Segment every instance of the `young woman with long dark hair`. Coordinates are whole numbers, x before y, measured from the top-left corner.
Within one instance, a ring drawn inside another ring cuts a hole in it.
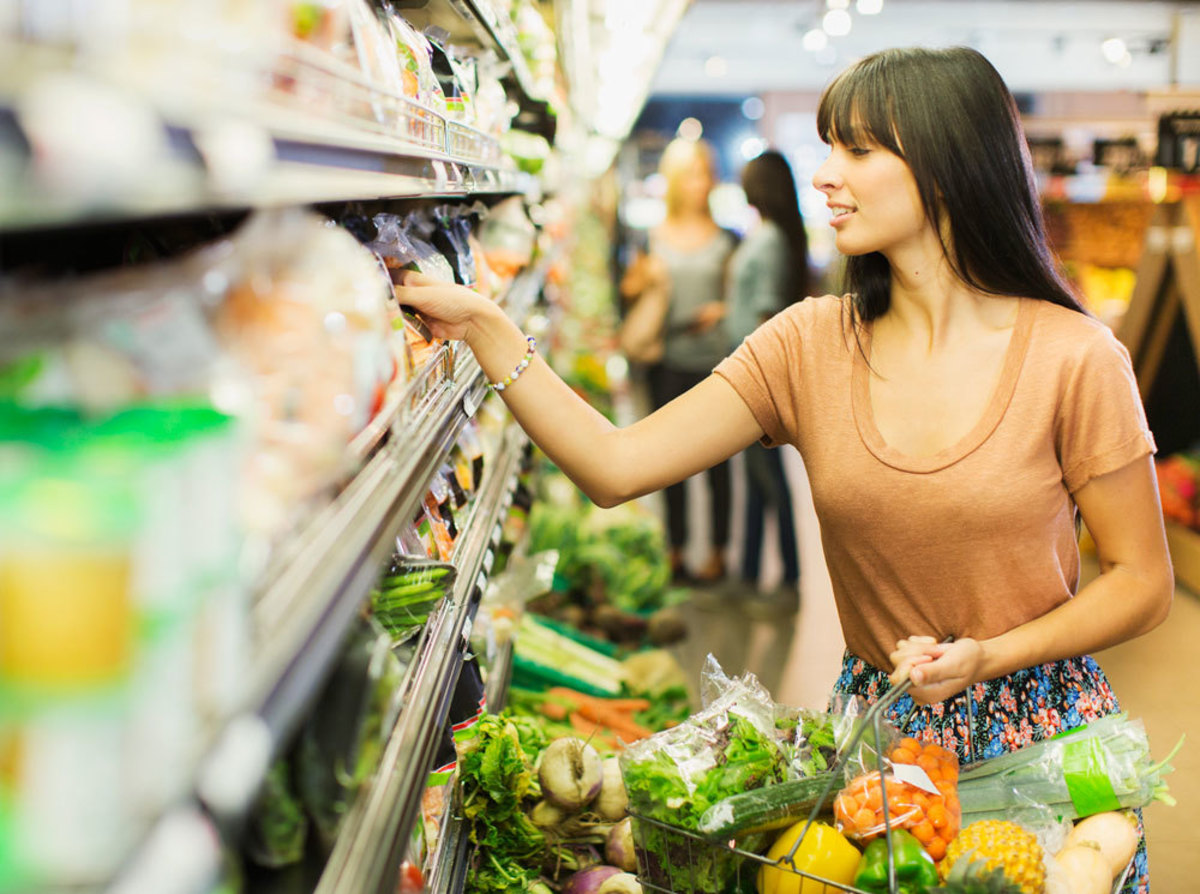
[[[730,263],[726,326],[732,347],[736,347],[768,318],[809,294],[807,238],[791,168],[783,154],[769,149],[750,161],[742,168],[741,180],[748,204],[757,212],[757,220],[736,249]],[[799,559],[790,491],[780,452],[755,443],[743,451],[745,505],[740,577],[746,608],[754,614],[792,613],[799,609]],[[765,517],[769,507],[776,519],[782,574],[779,585],[767,595],[758,592]]]
[[[399,296],[420,309],[440,336],[466,339],[494,381],[521,372],[502,394],[533,440],[599,504],[610,505],[660,488],[725,459],[757,439],[797,445],[809,476],[847,653],[835,690],[876,698],[905,676],[913,685],[891,714],[910,734],[955,748],[965,762],[1014,749],[1118,710],[1112,691],[1090,653],[1143,634],[1166,619],[1174,584],[1152,464],[1153,446],[1127,353],[1107,328],[1084,312],[1056,273],[1044,236],[1039,202],[1015,102],[996,71],[978,52],[961,48],[892,50],[865,57],[836,78],[822,96],[817,124],[831,151],[813,181],[828,199],[838,250],[849,256],[847,297],[809,298],[772,317],[695,388],[629,428],[616,428],[580,400],[528,349],[526,339],[495,305],[464,289],[415,277]],[[1081,588],[1076,519],[1082,518],[1097,545],[1100,575]],[[1126,891],[1149,890],[1143,846]]]

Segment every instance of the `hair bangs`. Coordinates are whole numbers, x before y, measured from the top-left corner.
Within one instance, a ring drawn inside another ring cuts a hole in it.
[[[864,64],[873,61],[868,59],[847,69],[826,88],[820,99],[817,115],[817,128],[821,139],[828,144],[835,142],[848,146],[860,146],[871,142],[903,157],[899,142],[896,137],[896,123],[894,119],[894,101],[886,87],[886,72],[878,65]]]

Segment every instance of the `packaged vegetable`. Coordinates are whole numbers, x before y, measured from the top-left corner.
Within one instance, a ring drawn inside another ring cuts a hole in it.
[[[453,565],[410,556],[394,555],[370,596],[371,613],[396,642],[403,641],[425,624],[431,614],[452,592],[457,572]]]
[[[621,756],[621,770],[635,822],[635,837],[644,879],[668,889],[719,891],[737,871],[740,857],[717,847],[696,852],[689,840],[661,827],[639,821],[643,817],[695,832],[705,811],[715,803],[731,795],[783,781],[787,771],[787,756],[776,735],[774,703],[752,674],[729,680],[711,655],[704,672],[706,680],[722,680],[719,694],[687,721],[627,747]]]
[[[291,778],[291,763],[285,757],[274,763],[268,772],[261,791],[249,815],[244,841],[247,854],[254,863],[269,868],[278,868],[299,862],[303,857],[309,822],[296,794]]]
[[[848,782],[834,801],[834,815],[839,829],[858,842],[868,842],[884,833],[885,822],[893,828],[908,829],[936,861],[942,859],[960,827],[961,815],[957,793],[958,764],[956,755],[933,743],[923,744],[905,737],[888,754],[888,767],[882,775],[878,770],[857,776]]]
[[[1059,817],[1073,819],[1107,811],[1143,807],[1156,800],[1174,804],[1164,778],[1172,769],[1169,762],[1182,745],[1182,739],[1162,762],[1152,763],[1147,735],[1142,722],[1116,713],[1050,739],[1038,742],[1017,751],[980,761],[964,768],[958,784],[964,821],[1006,817],[1010,812],[1041,804]]]

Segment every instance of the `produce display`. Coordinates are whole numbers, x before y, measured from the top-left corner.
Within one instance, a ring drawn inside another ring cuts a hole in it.
[[[552,592],[529,603],[531,610],[589,636],[623,646],[636,647],[647,643],[663,647],[686,637],[686,622],[674,603],[687,598],[685,593],[669,590],[670,570],[666,557],[661,518],[634,502],[608,511],[595,507],[556,471],[543,475],[542,498],[533,504],[529,520],[530,549],[536,552],[557,550],[559,558]]]
[[[1164,518],[1200,532],[1200,451],[1191,453],[1175,454],[1155,461],[1155,466]]]
[[[106,880],[128,858],[162,810],[190,786],[203,749],[255,684],[256,639],[275,632],[256,629],[255,594],[270,589],[274,570],[367,459],[363,437],[410,438],[409,424],[430,397],[444,392],[456,362],[454,345],[435,343],[396,302],[384,263],[352,216],[343,227],[307,210],[257,212],[217,240],[194,246],[220,227],[182,224],[172,240],[127,239],[152,259],[136,266],[55,279],[25,274],[0,281],[0,567],[0,752],[27,755],[0,776],[0,847],[3,885],[90,885]],[[506,419],[486,400],[434,476],[417,518],[400,529],[403,552],[448,561]],[[482,244],[467,232],[477,224],[481,208],[436,206],[389,219],[426,245],[421,261],[478,282]],[[374,596],[376,617],[398,638],[417,630],[435,600],[392,575]],[[58,744],[88,752],[88,762],[60,761]]]
[[[624,795],[620,774],[606,771],[604,760],[594,747],[578,737],[548,738],[536,720],[488,714],[479,722],[472,737],[462,744],[458,764],[460,802],[471,842],[477,845],[467,889],[480,893],[520,891],[549,894],[552,881],[564,891],[594,892],[598,883],[621,871],[620,866],[603,873],[601,855],[605,851],[632,868],[619,822],[624,815]]]

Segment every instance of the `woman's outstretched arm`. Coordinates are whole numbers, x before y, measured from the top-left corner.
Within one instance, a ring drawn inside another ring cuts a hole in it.
[[[726,381],[715,375],[647,417],[623,429],[613,425],[570,388],[541,358],[536,356],[516,381],[501,393],[506,404],[533,442],[599,506],[612,506],[686,478],[737,453],[764,434],[744,401]],[[415,307],[437,337],[466,340],[489,380],[497,383],[511,374],[526,352],[526,338],[498,306],[465,287],[437,282],[419,274],[408,274],[395,293],[401,303]]]

